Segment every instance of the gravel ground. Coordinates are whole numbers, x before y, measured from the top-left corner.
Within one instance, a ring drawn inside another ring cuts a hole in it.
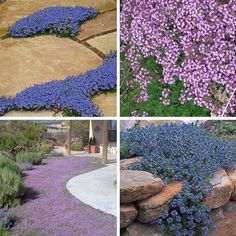
[[[72,177],[103,167],[98,158],[82,157],[66,157],[62,158],[44,159],[44,165],[38,166],[34,166],[33,170],[24,172],[24,182],[27,189],[25,197],[21,206],[11,209],[11,213],[18,218],[12,230],[12,235],[16,236],[95,236],[116,235],[116,217],[102,212],[84,204],[69,193],[66,188],[66,182]]]

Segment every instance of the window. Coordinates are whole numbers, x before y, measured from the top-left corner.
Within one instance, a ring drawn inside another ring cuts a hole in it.
[[[117,140],[117,122],[114,120],[115,121],[111,120],[113,121],[109,121],[108,128],[108,138],[109,142],[116,142]]]

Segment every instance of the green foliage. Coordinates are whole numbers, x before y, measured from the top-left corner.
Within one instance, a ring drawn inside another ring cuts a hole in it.
[[[71,150],[78,151],[84,150],[83,149],[80,143],[74,143],[72,144],[71,145]]]
[[[0,235],[3,236],[10,236],[10,234],[5,228],[3,225],[0,225]]]
[[[214,121],[214,128],[216,133],[220,135],[236,135],[236,122],[229,122],[221,121],[223,122],[219,121]]]
[[[28,150],[34,149],[37,143],[40,143],[46,133],[46,128],[44,125],[36,123],[31,123],[20,121],[11,121],[5,125],[1,125],[0,128],[0,150],[9,152],[15,155],[18,151],[17,147],[21,146]]]
[[[81,139],[82,143],[82,146],[86,146],[88,144],[89,128],[89,121],[83,121],[79,120],[81,121],[72,121],[72,137],[76,137]]]
[[[206,116],[210,116],[210,111],[207,109],[198,106],[191,102],[188,102],[184,104],[180,104],[179,99],[180,93],[184,86],[183,82],[182,82],[176,78],[176,83],[172,85],[163,85],[160,81],[163,77],[163,69],[161,65],[156,64],[155,59],[151,57],[143,59],[141,63],[143,67],[147,69],[155,80],[154,79],[148,88],[148,93],[149,97],[148,101],[140,103],[135,102],[135,98],[140,94],[140,90],[138,84],[134,80],[132,74],[130,70],[130,63],[121,54],[122,66],[121,93],[121,116],[131,116],[131,112],[136,110],[140,116],[144,110],[146,112],[151,116],[155,116],[170,117],[174,116],[179,117],[185,116],[187,117],[194,116],[198,117]],[[166,106],[161,103],[160,99],[162,91],[165,87],[170,89],[170,95],[169,97],[171,102],[169,106]],[[182,63],[184,59],[184,55],[180,55],[178,63]],[[126,82],[133,84],[133,88],[127,87]]]
[[[19,152],[18,154],[17,152],[16,158],[16,162],[20,163],[25,162],[29,162],[35,165],[41,165],[42,163],[42,162],[44,155],[43,153],[35,152]]]
[[[21,176],[14,171],[6,167],[0,167],[0,207],[11,207],[16,206],[20,204],[20,200],[19,197],[23,195],[25,189],[21,179]]]
[[[39,148],[39,152],[46,154],[50,153],[53,149],[53,146],[51,144],[47,143],[42,143],[40,147]]]
[[[89,140],[89,145],[96,145],[96,141],[95,137],[91,137]]]
[[[1,156],[0,157],[0,168],[7,168],[12,171],[15,172],[15,173],[20,175],[21,171],[19,167],[16,164],[16,163],[9,159],[5,157]]]

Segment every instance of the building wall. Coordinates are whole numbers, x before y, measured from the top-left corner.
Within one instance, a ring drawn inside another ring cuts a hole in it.
[[[101,120],[92,120],[91,122],[90,120],[90,125],[89,138],[94,137],[95,137],[97,145],[98,145],[100,149],[100,153],[102,153],[103,135],[103,121]],[[117,152],[117,143],[115,142],[109,142],[108,145],[108,153],[112,154],[116,154]]]

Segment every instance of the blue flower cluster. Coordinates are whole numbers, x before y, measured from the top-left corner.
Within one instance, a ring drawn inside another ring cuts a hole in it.
[[[94,70],[89,71],[84,74],[77,76],[70,76],[62,81],[51,81],[44,84],[35,85],[20,92],[12,100],[4,97],[0,97],[0,116],[11,110],[32,110],[51,109],[55,108],[62,111],[68,110],[74,111],[75,116],[84,116],[88,117],[95,116],[100,116],[101,114],[96,105],[89,99],[94,95],[102,91],[106,91],[111,89],[115,89],[117,81],[116,76],[116,53],[109,53],[101,66]]]
[[[78,32],[81,24],[85,21],[93,18],[97,16],[97,12],[94,8],[88,7],[82,7],[76,6],[78,7],[49,7],[39,11],[29,16],[23,18],[19,20],[15,23],[9,28],[8,33],[11,37],[19,38],[32,36],[42,34],[55,34],[59,36],[70,37],[74,37]]]
[[[164,230],[168,235],[183,236],[191,236],[198,235],[209,236],[214,228],[209,216],[210,210],[203,202],[204,196],[211,191],[212,187],[209,183],[209,180],[220,167],[227,169],[232,169],[236,161],[236,142],[222,140],[200,126],[192,124],[187,124],[177,125],[172,124],[161,126],[149,126],[139,129],[131,129],[124,133],[121,133],[121,157],[128,158],[134,155],[141,155],[143,158],[140,163],[132,166],[131,169],[148,171],[154,175],[160,177],[166,184],[175,181],[183,181],[183,191],[180,193],[171,201],[169,210],[163,213],[162,217],[154,221],[158,225],[160,230]]]

